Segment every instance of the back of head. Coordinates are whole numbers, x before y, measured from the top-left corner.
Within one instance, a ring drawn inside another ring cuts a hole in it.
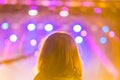
[[[36,80],[41,80],[38,78],[41,78],[43,80],[48,80],[44,78],[49,78],[49,80],[72,80],[72,78],[78,78],[76,79],[81,80],[82,72],[81,62],[80,59],[77,47],[73,39],[69,34],[60,32],[57,32],[47,37],[43,45],[42,46],[38,63],[38,66],[39,72],[35,79]],[[63,79],[60,78],[65,78]],[[68,79],[69,78],[71,79]]]

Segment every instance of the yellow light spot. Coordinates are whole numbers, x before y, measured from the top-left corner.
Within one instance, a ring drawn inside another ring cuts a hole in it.
[[[107,3],[103,2],[99,2],[98,5],[100,8],[106,8],[107,7]]]

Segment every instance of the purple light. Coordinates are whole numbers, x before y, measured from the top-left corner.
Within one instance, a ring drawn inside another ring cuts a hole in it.
[[[102,10],[99,8],[94,8],[94,12],[100,14],[102,13]]]
[[[5,4],[5,0],[0,0],[0,4]]]

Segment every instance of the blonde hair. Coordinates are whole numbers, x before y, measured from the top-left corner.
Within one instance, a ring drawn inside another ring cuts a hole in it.
[[[82,74],[82,67],[80,58],[78,50],[76,45],[73,39],[69,34],[61,32],[57,32],[55,33],[54,33],[47,37],[42,46],[41,51],[40,49],[40,54],[38,62],[38,68],[39,72],[34,80],[40,80],[39,78],[41,78],[44,80],[45,80],[47,79],[43,79],[42,77],[44,76],[44,78],[50,77],[49,78],[48,80],[54,80],[54,77],[55,78],[60,78],[58,79],[55,79],[56,80],[64,80],[64,79],[59,79],[62,78],[71,77],[75,77],[79,80],[81,80]],[[66,80],[72,80],[70,79],[65,79]]]

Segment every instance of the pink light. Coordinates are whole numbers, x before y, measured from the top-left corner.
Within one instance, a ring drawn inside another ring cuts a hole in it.
[[[50,6],[50,1],[43,1],[40,3],[44,6]]]
[[[62,2],[60,1],[53,1],[55,0],[51,1],[47,0],[45,1],[45,0],[37,3],[41,3],[41,5],[46,6],[61,6],[62,4]]]
[[[99,14],[103,12],[102,11],[100,8],[94,8],[94,12]]]
[[[88,33],[84,30],[82,31],[81,32],[81,36],[85,37],[87,34]]]
[[[9,3],[7,4],[16,4],[17,2],[17,0],[12,0],[7,2]]]
[[[109,34],[110,37],[114,37],[115,35],[116,34],[112,31],[110,31]]]
[[[65,2],[65,5],[70,6],[73,4],[70,2]]]
[[[88,7],[94,6],[94,3],[92,2],[83,2],[83,6]]]

